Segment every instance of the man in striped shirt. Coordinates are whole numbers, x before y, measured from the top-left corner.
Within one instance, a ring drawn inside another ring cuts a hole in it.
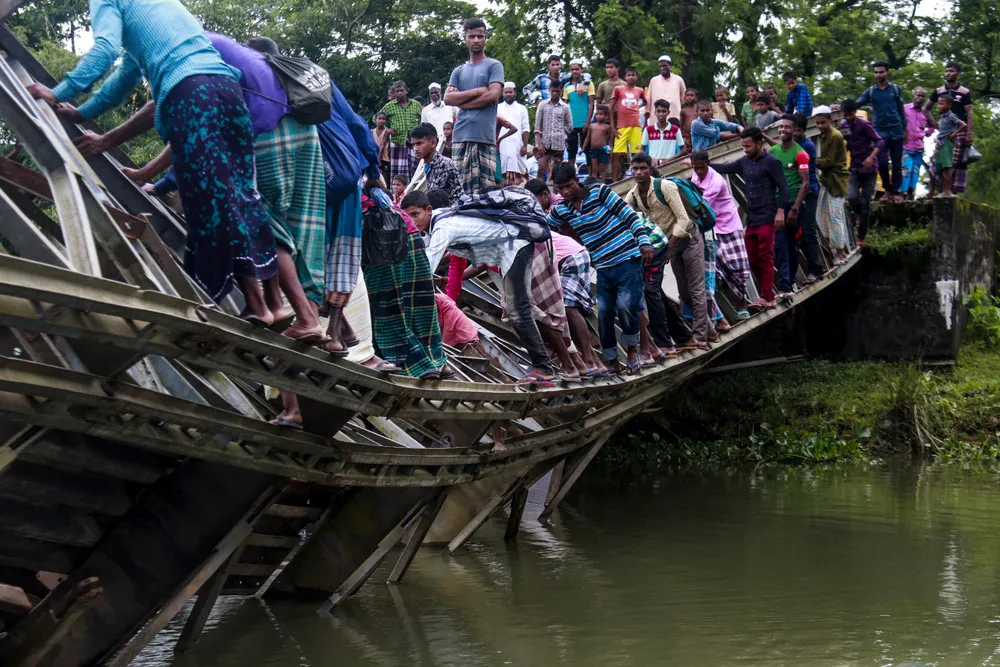
[[[621,343],[627,350],[627,367],[629,374],[638,374],[640,370],[639,349],[639,305],[643,290],[643,264],[652,261],[654,252],[647,232],[638,215],[610,188],[599,183],[584,186],[578,181],[575,165],[563,163],[554,169],[552,179],[564,201],[549,212],[548,223],[555,230],[568,223],[590,252],[592,265],[597,271],[598,324],[603,356],[609,370],[617,371],[618,345],[615,329],[616,314],[622,331]]]

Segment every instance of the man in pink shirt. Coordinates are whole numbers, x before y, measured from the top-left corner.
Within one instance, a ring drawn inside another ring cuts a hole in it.
[[[716,255],[718,272],[736,295],[747,303],[751,301],[748,290],[750,278],[750,265],[744,239],[744,231],[737,204],[733,198],[726,178],[709,166],[709,157],[707,151],[699,150],[692,153],[691,158],[693,173],[691,181],[702,189],[703,195],[716,214],[716,223],[714,229],[716,237]],[[741,319],[749,315],[744,307],[739,314]]]
[[[926,98],[926,90],[919,86],[914,92],[912,102],[903,106],[906,117],[907,136],[903,148],[904,152],[903,161],[903,179],[899,192],[911,200],[915,198],[916,187],[919,181],[920,171],[925,152],[924,139],[932,134],[936,124],[930,113],[924,109]]]

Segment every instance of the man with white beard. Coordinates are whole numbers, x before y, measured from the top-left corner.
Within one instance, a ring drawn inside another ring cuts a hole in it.
[[[507,81],[504,86],[501,102],[498,106],[498,117],[503,118],[516,128],[519,132],[502,140],[499,148],[504,186],[523,185],[528,179],[525,157],[528,153],[527,148],[530,138],[530,125],[528,112],[525,106],[516,101],[517,90],[514,82]]]

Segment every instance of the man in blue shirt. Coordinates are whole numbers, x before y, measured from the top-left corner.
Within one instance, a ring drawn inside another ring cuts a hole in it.
[[[698,117],[692,121],[690,129],[692,144],[692,150],[707,150],[721,141],[738,138],[743,128],[735,123],[713,119],[711,103],[707,100],[700,100],[697,105]]]
[[[898,194],[902,183],[903,161],[903,147],[907,134],[907,118],[904,107],[903,91],[899,85],[888,81],[888,61],[879,60],[873,63],[873,70],[876,84],[866,89],[856,101],[859,107],[870,103],[873,113],[872,125],[885,142],[885,148],[879,154],[878,170],[889,201],[902,201],[902,197]],[[891,158],[892,171],[890,179],[889,163]]]
[[[574,164],[563,162],[553,170],[552,180],[563,198],[563,203],[552,208],[548,218],[549,226],[558,230],[564,223],[571,226],[590,253],[592,264],[597,273],[598,313],[598,327],[604,359],[610,371],[617,372],[618,342],[615,330],[616,314],[622,331],[621,342],[626,349],[629,374],[638,373],[640,368],[638,353],[639,337],[639,305],[643,292],[643,278],[642,263],[652,263],[654,252],[645,227],[637,214],[610,188],[599,183],[584,186],[579,182]]]
[[[813,101],[810,93],[805,84],[797,82],[797,74],[793,71],[784,72],[783,80],[788,90],[785,110],[787,114],[793,114],[799,111],[808,117],[812,115]]]

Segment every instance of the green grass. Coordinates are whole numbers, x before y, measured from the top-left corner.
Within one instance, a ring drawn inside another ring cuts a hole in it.
[[[1000,350],[995,346],[976,341],[965,346],[957,366],[929,372],[908,364],[871,362],[837,363],[817,360],[766,368],[749,369],[699,380],[683,387],[660,412],[637,420],[606,445],[597,464],[612,476],[641,474],[670,468],[746,466],[773,463],[869,463],[897,457],[933,458],[991,470],[1000,468]]]

